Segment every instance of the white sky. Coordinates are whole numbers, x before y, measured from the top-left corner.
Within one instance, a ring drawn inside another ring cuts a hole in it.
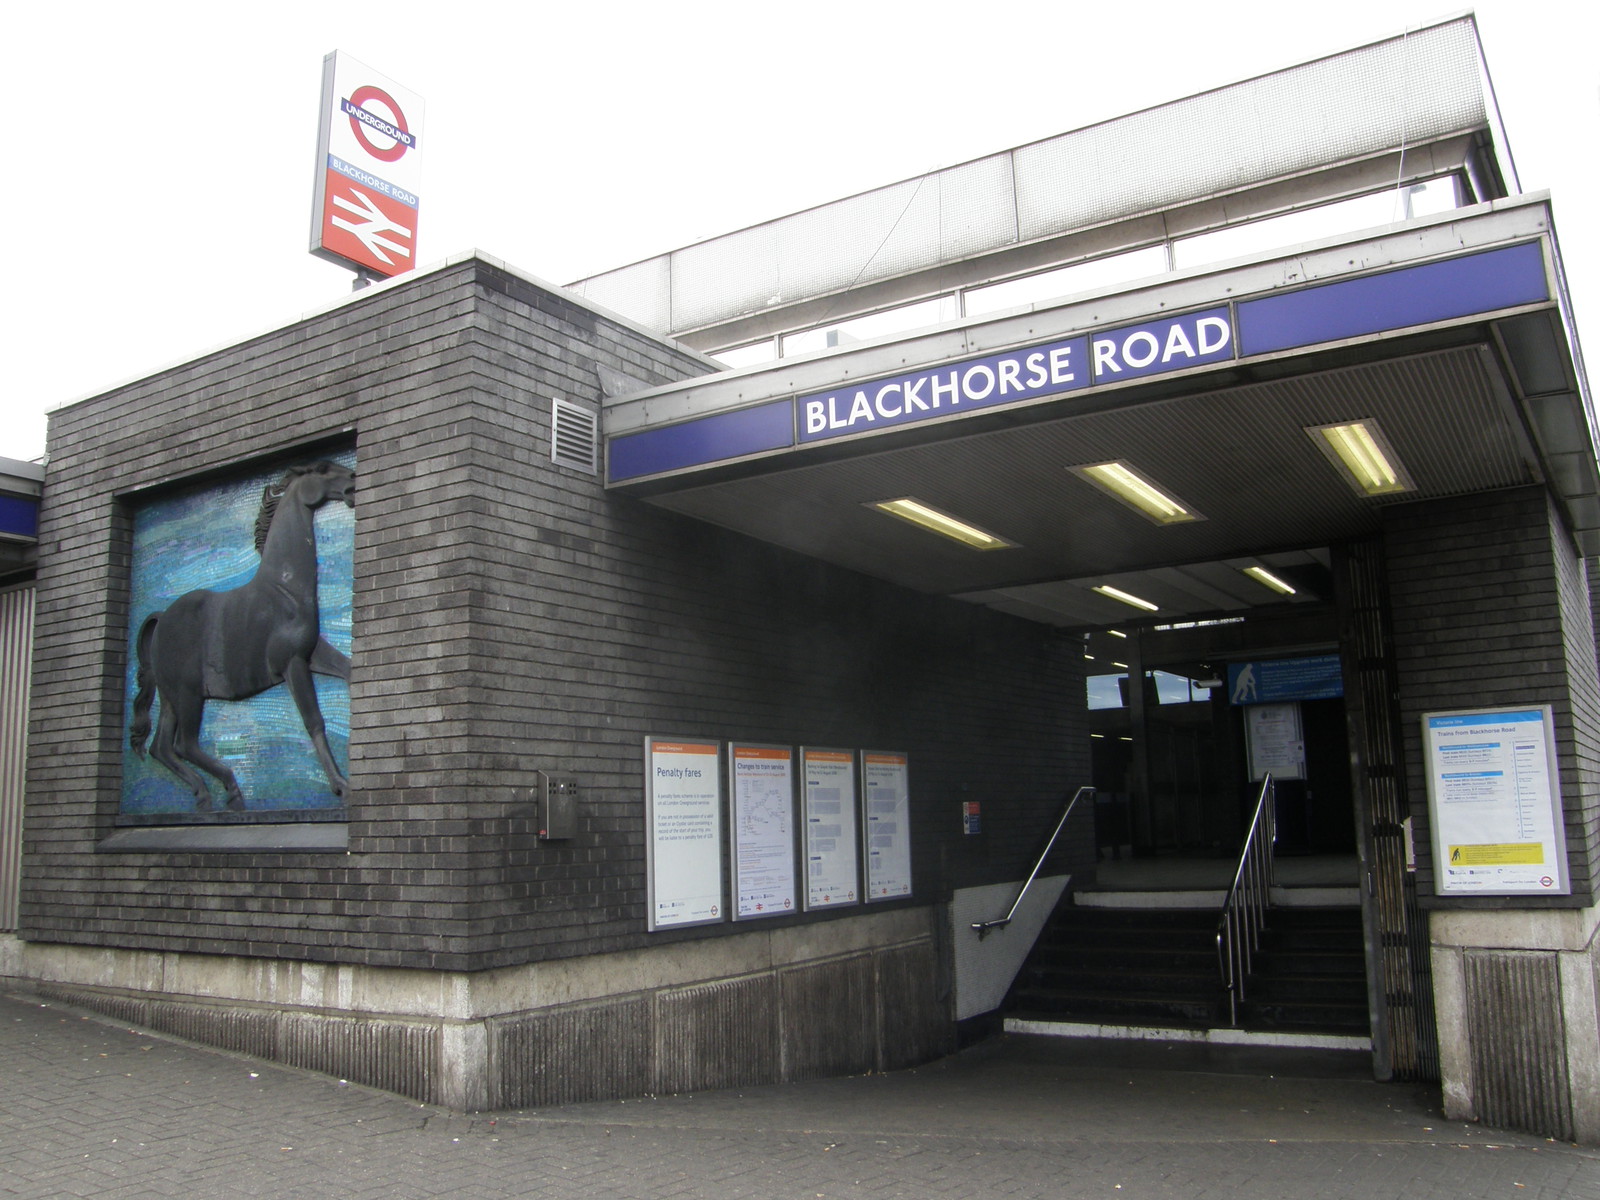
[[[43,453],[45,411],[278,325],[349,294],[351,274],[307,253],[321,59],[336,47],[426,98],[419,261],[424,264],[476,247],[557,284],[824,201],[1377,38],[1459,11],[1425,0],[1342,0],[1337,5],[1237,2],[1082,4],[1069,0],[786,4],[558,0],[234,4],[87,3],[21,6],[10,17],[0,60],[0,111],[11,113],[0,220],[8,268],[1,309],[0,456],[29,459]],[[1550,189],[1580,328],[1600,321],[1600,228],[1592,232],[1600,133],[1600,10],[1548,0],[1482,0],[1476,12],[1523,190]]]

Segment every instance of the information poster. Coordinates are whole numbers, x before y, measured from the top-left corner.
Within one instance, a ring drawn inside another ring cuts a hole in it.
[[[1300,705],[1296,702],[1253,705],[1245,710],[1246,729],[1251,781],[1260,781],[1269,773],[1277,780],[1299,780],[1305,778],[1305,750]]]
[[[791,747],[733,743],[728,747],[732,822],[734,921],[792,913],[797,907],[797,880],[794,820],[794,756]]]
[[[722,800],[718,742],[646,738],[645,757],[648,832],[647,893],[648,929],[653,930],[719,922],[725,914],[722,884],[721,833]]]
[[[855,757],[854,751],[801,748],[801,762],[804,785],[806,910],[854,904],[858,902],[858,849]]]
[[[912,892],[908,755],[902,753],[862,751],[862,766],[866,880],[865,899],[869,902],[886,900],[909,896]]]
[[[1551,707],[1527,709],[1478,710],[1424,714],[1423,724],[1427,758],[1428,793],[1438,893],[1491,895],[1568,894],[1570,890],[1561,817]]]

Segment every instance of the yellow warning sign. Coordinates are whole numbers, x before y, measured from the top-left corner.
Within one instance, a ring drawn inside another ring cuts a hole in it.
[[[1527,843],[1455,845],[1449,847],[1449,863],[1454,866],[1537,865],[1545,862],[1542,843]]]

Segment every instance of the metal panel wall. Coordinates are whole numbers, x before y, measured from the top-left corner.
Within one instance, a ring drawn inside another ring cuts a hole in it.
[[[17,922],[21,859],[23,804],[28,718],[29,681],[31,672],[34,596],[32,584],[0,593],[0,931],[14,930]]]
[[[1319,168],[1482,128],[1493,123],[1481,81],[1476,28],[1470,15],[845,198],[569,284],[573,290],[651,328],[676,334],[745,314],[891,278],[1026,242],[1236,191]]]

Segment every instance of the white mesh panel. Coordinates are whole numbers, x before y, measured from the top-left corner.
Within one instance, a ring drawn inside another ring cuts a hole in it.
[[[584,294],[653,328],[677,332],[875,281],[1094,224],[1147,212],[1487,125],[1475,26],[1463,19],[1223,88],[845,199],[682,249],[663,257],[581,282]]]

